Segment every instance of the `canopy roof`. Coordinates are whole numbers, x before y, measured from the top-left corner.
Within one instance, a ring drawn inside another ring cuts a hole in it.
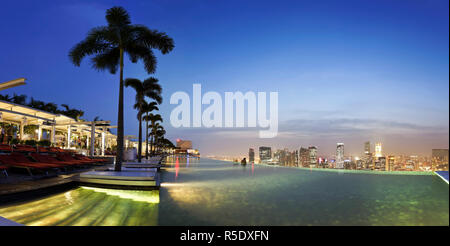
[[[54,124],[57,130],[66,131],[69,124],[74,131],[83,131],[89,133],[91,129],[92,122],[88,122],[78,121],[77,120],[62,114],[56,114],[33,108],[23,105],[16,104],[11,102],[0,100],[0,120],[5,121],[13,122],[19,124],[23,122],[28,125],[42,125],[49,128]],[[96,126],[96,133],[100,133],[103,131],[102,128],[115,128],[115,126]],[[109,123],[109,121],[98,121],[97,124]],[[107,131],[106,130],[107,135],[116,136]]]
[[[26,118],[27,124],[37,123],[38,120],[54,122],[55,118],[61,116],[60,114],[55,114],[48,112],[32,108],[27,106],[21,105],[6,101],[0,100],[0,112],[2,112],[2,118],[7,119],[11,121],[20,122],[24,120],[24,116]],[[65,116],[67,118],[73,120],[72,118]]]
[[[19,78],[17,79],[5,82],[0,83],[0,90],[2,90],[14,87],[25,84],[25,78]]]

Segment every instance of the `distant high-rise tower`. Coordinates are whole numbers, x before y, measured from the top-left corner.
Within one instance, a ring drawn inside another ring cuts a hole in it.
[[[254,150],[253,148],[249,148],[249,162],[252,163],[254,162],[255,154]]]
[[[344,168],[344,143],[337,143],[336,156],[336,168]]]
[[[267,147],[261,146],[263,147],[259,147],[259,151],[260,163],[267,163],[272,157],[271,147]]]
[[[440,171],[445,170],[449,171],[449,153],[448,149],[432,149],[432,170],[436,170]]]
[[[371,154],[370,149],[370,141],[366,141],[368,142],[365,142],[364,147],[364,154],[367,155]]]
[[[382,157],[382,147],[381,143],[376,143],[375,148],[375,157]]]
[[[317,147],[313,146],[311,146],[308,148],[309,152],[309,163],[310,167],[317,167]]]
[[[388,171],[394,171],[395,169],[394,170],[395,164],[395,156],[388,156],[386,169]]]
[[[302,167],[309,167],[309,150],[306,148],[301,147],[299,151],[299,166]]]

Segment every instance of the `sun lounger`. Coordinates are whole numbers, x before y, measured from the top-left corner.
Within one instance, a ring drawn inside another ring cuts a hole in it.
[[[26,169],[30,176],[33,176],[32,171],[32,170],[44,172],[45,172],[47,175],[49,170],[64,167],[60,165],[47,163],[33,162],[24,156],[17,153],[10,155],[0,155],[0,163],[4,165],[4,166],[17,168]]]
[[[56,164],[67,166],[78,166],[83,165],[78,162],[64,161],[59,160],[56,158],[52,156],[45,154],[31,153],[30,156],[35,160],[39,162],[47,163]]]
[[[58,155],[57,153],[57,158],[63,161],[68,161],[81,163],[86,164],[93,164],[96,163],[90,160],[79,160],[75,159],[72,155],[65,153],[59,153]]]
[[[80,154],[75,154],[74,157],[75,159],[89,161],[93,163],[104,163],[109,161],[106,159],[96,159],[98,158],[94,159]]]
[[[10,152],[12,151],[12,147],[10,145],[4,144],[0,144],[0,151],[6,152]]]
[[[36,152],[37,148],[29,145],[15,145],[14,147],[14,151],[23,152]]]

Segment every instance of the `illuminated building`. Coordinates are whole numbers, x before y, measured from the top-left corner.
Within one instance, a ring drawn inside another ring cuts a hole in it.
[[[370,149],[370,141],[366,141],[368,142],[365,142],[364,147],[364,154],[367,155],[371,154]]]
[[[188,140],[184,140],[178,139],[176,141],[176,147],[182,150],[192,149],[192,141]]]
[[[432,149],[432,169],[435,170],[440,171],[445,170],[449,170],[449,162],[448,164],[449,154],[448,149]]]
[[[394,169],[395,167],[395,157],[393,156],[388,156],[387,162],[387,166],[386,170],[388,171],[392,171],[396,169]]]
[[[249,148],[249,161],[250,163],[254,162],[255,153],[253,148]]]
[[[382,157],[382,147],[381,143],[376,143],[375,148],[375,157]]]
[[[337,143],[336,156],[336,164],[335,168],[338,168],[343,169],[344,167],[344,143]]]
[[[312,167],[316,167],[317,163],[317,147],[313,146],[311,146],[308,148],[309,154],[309,166]]]
[[[176,146],[175,153],[178,154],[185,154],[198,155],[198,150],[193,150],[192,147],[192,141],[188,140],[176,139]]]
[[[351,160],[346,159],[345,161],[344,159],[344,168],[347,169],[353,169],[351,164],[352,164]]]
[[[406,170],[410,171],[414,171],[418,169],[418,156],[414,155],[410,156],[408,156],[410,157],[406,159],[405,168]]]
[[[299,151],[299,166],[302,167],[309,167],[309,150],[306,148],[301,147]]]
[[[386,170],[386,158],[384,157],[378,157],[380,158],[376,158],[374,166],[375,170],[384,171]]]
[[[267,163],[271,160],[272,156],[272,154],[271,147],[267,147],[261,146],[263,147],[259,147],[259,151],[260,163]]]
[[[356,169],[361,170],[361,169],[365,169],[365,166],[363,160],[359,159],[361,158],[356,157],[355,159]]]

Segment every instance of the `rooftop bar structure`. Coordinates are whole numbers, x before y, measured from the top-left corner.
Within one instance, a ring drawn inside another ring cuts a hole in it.
[[[21,140],[33,139],[39,141],[43,139],[47,139],[55,146],[61,147],[65,149],[77,149],[77,144],[72,141],[79,140],[83,137],[87,137],[88,153],[91,156],[98,155],[105,156],[105,148],[111,148],[116,142],[116,136],[107,130],[111,128],[115,128],[115,126],[109,126],[110,121],[80,121],[61,114],[56,114],[9,102],[0,100],[0,122],[5,122],[16,125],[20,131],[16,137]],[[26,136],[23,129],[27,125],[36,125],[37,127],[35,136]],[[99,151],[95,152],[95,144],[96,140],[99,144]],[[44,136],[43,131],[50,133]]]

